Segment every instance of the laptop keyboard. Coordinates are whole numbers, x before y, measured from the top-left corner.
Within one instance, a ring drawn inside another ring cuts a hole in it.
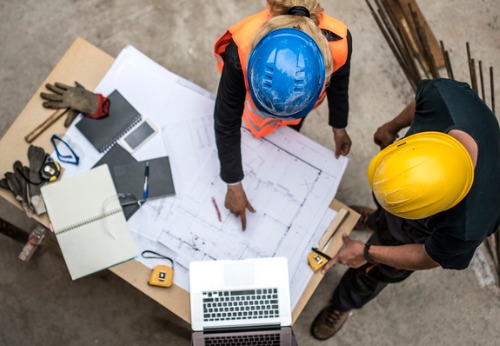
[[[223,291],[203,292],[203,301],[204,321],[246,320],[250,319],[279,318],[278,299],[278,292],[277,288],[268,288],[266,289],[245,290],[231,291]]]
[[[209,337],[205,337],[205,345],[208,346],[219,346],[217,345],[226,346],[249,345],[259,345],[280,346],[280,334],[269,334],[267,335],[251,335],[231,336],[223,337],[225,336]]]

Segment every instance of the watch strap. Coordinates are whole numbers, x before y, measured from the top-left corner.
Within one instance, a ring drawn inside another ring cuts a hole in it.
[[[369,251],[371,244],[367,242],[366,244],[365,242],[363,254],[366,261],[370,264],[375,264],[376,262],[372,260],[372,259],[369,254]]]

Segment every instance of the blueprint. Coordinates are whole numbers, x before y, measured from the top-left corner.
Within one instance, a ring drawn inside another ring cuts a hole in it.
[[[247,230],[242,232],[240,219],[231,214],[223,205],[227,186],[219,177],[219,163],[213,137],[213,121],[211,116],[173,124],[162,131],[174,170],[174,175],[190,176],[191,187],[183,186],[183,194],[173,205],[169,213],[163,218],[158,218],[157,228],[161,230],[158,241],[176,253],[176,261],[186,268],[192,260],[238,259],[257,257],[286,256],[289,263],[292,293],[292,305],[297,302],[312,274],[306,260],[312,246],[317,246],[318,241],[336,213],[328,207],[336,192],[348,160],[344,156],[336,160],[332,152],[322,147],[295,131],[288,128],[281,129],[275,134],[262,139],[255,139],[247,129],[242,128],[242,153],[245,176],[243,183],[247,197],[256,210],[255,214],[247,211]]]
[[[262,139],[255,139],[246,128],[241,128],[243,165],[245,176],[243,183],[248,199],[255,209],[255,213],[247,212],[247,229],[243,233],[240,220],[223,207],[227,186],[219,177],[219,163],[214,139],[213,122],[214,95],[162,67],[129,45],[120,54],[95,91],[107,95],[116,88],[146,118],[150,119],[160,131],[133,155],[138,160],[146,160],[165,155],[169,156],[177,196],[146,201],[128,222],[138,253],[137,259],[151,269],[161,261],[141,258],[140,253],[146,249],[156,251],[174,259],[175,263],[174,283],[189,292],[189,262],[193,260],[237,259],[255,257],[284,256],[288,258],[292,308],[296,305],[313,273],[307,264],[307,256],[336,215],[328,206],[334,197],[347,165],[346,157],[336,158],[332,152],[290,128],[282,128]],[[66,134],[65,139],[77,144],[82,155],[80,166],[65,165],[64,178],[88,170],[102,157],[72,124]]]

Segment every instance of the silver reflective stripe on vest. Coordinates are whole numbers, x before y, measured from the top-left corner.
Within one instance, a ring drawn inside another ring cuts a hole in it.
[[[247,100],[245,100],[244,114],[243,115],[248,122],[256,132],[260,132],[263,129],[268,126],[276,126],[278,127],[283,126],[281,120],[278,120],[270,117],[261,112],[257,109],[251,106],[250,102]],[[263,120],[269,120],[261,127],[254,123],[250,114],[252,113],[256,115]]]

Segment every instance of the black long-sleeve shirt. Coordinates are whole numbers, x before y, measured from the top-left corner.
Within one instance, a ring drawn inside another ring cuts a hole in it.
[[[246,91],[246,87],[236,44],[232,41],[227,47],[222,57],[225,63],[221,74],[215,106],[214,115],[214,122],[216,142],[220,165],[220,175],[222,180],[227,183],[236,183],[242,180],[244,176],[242,167],[241,146],[241,127]],[[348,93],[350,70],[350,60],[352,52],[352,40],[349,30],[347,34],[348,54],[345,64],[332,74],[329,85],[326,87],[326,91],[329,109],[329,125],[335,128],[343,128],[347,127],[349,106]],[[331,32],[324,30],[322,31],[329,42],[342,39]]]

